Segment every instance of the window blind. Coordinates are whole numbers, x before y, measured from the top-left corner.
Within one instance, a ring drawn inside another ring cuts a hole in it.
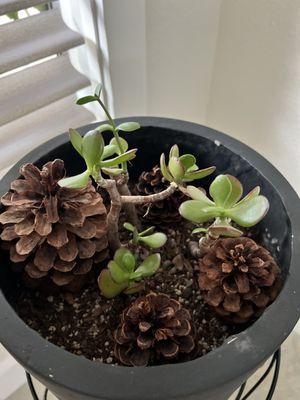
[[[38,0],[0,0],[0,16],[32,7],[51,3],[47,10],[23,18],[0,24],[0,160],[0,170],[13,163],[20,155],[20,146],[15,144],[22,144],[21,148],[24,152],[55,135],[60,133],[67,129],[66,125],[74,127],[94,120],[94,115],[82,107],[74,106],[77,91],[90,85],[90,81],[73,67],[69,59],[68,51],[80,45],[84,50],[84,39],[80,34],[70,29],[64,22],[61,13],[58,0],[50,2]],[[38,115],[48,116],[44,121],[50,125],[45,126]],[[60,112],[63,118],[59,117]]]

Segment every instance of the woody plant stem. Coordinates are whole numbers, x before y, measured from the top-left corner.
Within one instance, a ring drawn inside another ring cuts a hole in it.
[[[124,150],[116,125],[107,108],[100,98],[98,96],[97,100],[100,105],[105,113],[113,130],[113,134],[119,149],[120,154],[124,154]],[[127,162],[123,162],[122,167],[125,174],[124,178],[119,180],[117,179],[118,184],[117,185],[117,189],[121,195],[131,196],[131,193],[127,184],[128,178],[128,173]],[[133,203],[127,203],[124,207],[129,220],[132,224],[138,228],[140,224],[135,207]]]
[[[133,205],[138,204],[152,203],[163,200],[173,194],[178,187],[176,183],[172,182],[169,187],[162,192],[150,195],[144,196],[121,195],[117,187],[116,181],[112,179],[106,179],[108,180],[103,180],[98,184],[106,189],[110,196],[111,201],[111,205],[110,210],[107,217],[108,229],[108,239],[110,247],[113,251],[115,251],[122,246],[119,237],[119,220],[120,212],[122,207],[129,204]]]

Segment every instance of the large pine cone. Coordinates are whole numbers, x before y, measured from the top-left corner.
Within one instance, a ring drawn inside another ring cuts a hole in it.
[[[182,218],[178,211],[180,204],[188,198],[180,191],[178,190],[166,199],[156,202],[150,204],[148,203],[137,206],[138,213],[145,219],[154,223],[155,224],[163,223],[167,224],[171,223],[175,223],[181,220]],[[155,166],[150,172],[142,172],[138,180],[138,182],[135,186],[133,192],[137,195],[148,195],[158,193],[164,190],[168,187],[168,183],[163,182],[163,177],[159,167]]]
[[[260,315],[263,311],[276,297],[280,289],[280,270],[270,253],[264,248],[256,244],[252,239],[245,237],[239,238],[229,238],[217,240],[210,250],[205,255],[200,262],[199,286],[204,293],[204,297],[207,303],[213,307],[217,313],[229,321],[235,323],[245,323],[252,317]]]
[[[150,293],[144,297],[138,298],[122,313],[121,322],[115,333],[115,354],[118,360],[123,364],[131,366],[145,366],[149,363],[161,360],[179,359],[181,355],[186,355],[192,352],[195,348],[194,331],[189,311],[182,307],[179,302],[164,294]]]
[[[106,257],[108,243],[107,238],[106,211],[101,198],[90,181],[86,188],[80,189],[61,188],[57,182],[65,176],[64,162],[60,160],[46,163],[41,171],[32,164],[27,164],[21,167],[20,172],[24,179],[18,179],[12,182],[10,191],[2,197],[1,202],[6,207],[4,212],[0,215],[0,221],[4,226],[1,234],[2,246],[10,250],[10,258],[13,263],[25,263],[25,271],[32,280],[44,281],[44,277],[49,277],[58,286],[76,286],[76,282],[83,282],[85,277],[91,270],[94,262],[99,262]]]

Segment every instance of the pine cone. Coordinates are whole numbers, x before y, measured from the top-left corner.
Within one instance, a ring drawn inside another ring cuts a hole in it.
[[[245,323],[252,317],[260,315],[263,311],[276,297],[280,289],[280,270],[270,253],[264,248],[256,244],[252,239],[245,237],[238,238],[229,238],[217,240],[200,262],[199,286],[204,293],[204,297],[207,303],[213,307],[218,314],[233,323]]]
[[[4,226],[0,237],[3,241],[2,246],[10,251],[10,258],[13,263],[25,263],[25,273],[33,280],[44,281],[47,276],[58,286],[77,286],[91,270],[94,262],[99,262],[106,257],[108,243],[107,238],[106,211],[101,198],[90,181],[86,188],[80,189],[61,188],[57,182],[65,176],[64,162],[60,160],[46,163],[41,171],[32,164],[27,164],[21,167],[20,173],[24,178],[13,181],[11,185],[11,191],[5,194],[1,200],[6,209],[0,216],[0,221]]]
[[[151,293],[143,297],[141,297],[134,301],[123,313],[121,318],[121,322],[115,333],[115,355],[119,361],[123,364],[131,366],[145,366],[149,363],[163,359],[167,360],[181,358],[179,357],[190,353],[195,349],[194,332],[189,311],[181,306],[179,302],[164,294]]]
[[[178,211],[180,204],[187,198],[182,192],[178,190],[166,199],[156,202],[150,204],[148,203],[137,206],[138,213],[145,219],[154,223],[175,223],[182,220],[182,218]],[[168,183],[163,182],[163,177],[159,167],[155,166],[151,171],[142,173],[139,178],[137,183],[134,188],[133,192],[137,195],[146,195],[158,193],[164,190],[168,187]]]

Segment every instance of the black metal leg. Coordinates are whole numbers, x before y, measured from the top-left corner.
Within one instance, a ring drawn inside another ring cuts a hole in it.
[[[273,378],[266,400],[272,400],[277,384],[280,370],[281,358],[281,352],[280,347],[274,354],[270,363],[267,369],[255,385],[253,385],[251,389],[243,396],[246,387],[247,381],[241,386],[235,400],[247,400],[256,389],[263,383],[270,373],[274,365],[275,365]],[[26,376],[28,384],[33,400],[40,400],[37,394],[34,386],[32,380],[31,375],[26,371]],[[43,400],[47,400],[48,393],[48,389],[46,388],[43,396]]]
[[[265,372],[257,382],[242,398],[242,396],[247,383],[247,381],[241,386],[239,391],[235,400],[247,400],[251,395],[265,380],[267,378],[273,367],[275,363],[275,366],[274,373],[270,389],[266,398],[266,400],[272,400],[276,387],[278,380],[280,368],[281,358],[281,352],[280,347],[274,354],[270,363],[266,371]]]

